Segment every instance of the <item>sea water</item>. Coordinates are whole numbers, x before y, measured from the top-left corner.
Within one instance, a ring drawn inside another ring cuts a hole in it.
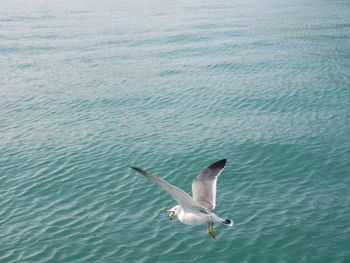
[[[346,0],[331,1],[243,0],[196,1],[138,0],[134,1],[92,0],[85,1],[1,0],[0,5],[0,262],[293,262],[350,262],[350,2]],[[191,182],[205,167],[222,158],[227,158],[227,165],[218,182],[216,213],[221,217],[234,219],[235,227],[214,224],[215,241],[208,236],[206,225],[193,227],[169,220],[163,211],[177,204],[172,198],[145,177],[129,169],[130,165],[142,168],[191,193]]]

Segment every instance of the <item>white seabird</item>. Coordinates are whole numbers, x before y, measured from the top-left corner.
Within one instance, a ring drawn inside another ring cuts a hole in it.
[[[141,169],[136,167],[130,167],[145,176],[157,184],[166,191],[177,201],[178,205],[177,205],[170,209],[166,210],[171,218],[177,217],[182,223],[190,225],[197,225],[208,224],[208,234],[215,239],[215,235],[212,231],[214,222],[219,222],[229,226],[233,226],[235,221],[221,218],[211,211],[215,208],[216,202],[216,189],[217,179],[226,165],[226,159],[223,159],[212,164],[208,167],[193,180],[192,187],[192,197],[182,190],[170,184],[164,180]]]

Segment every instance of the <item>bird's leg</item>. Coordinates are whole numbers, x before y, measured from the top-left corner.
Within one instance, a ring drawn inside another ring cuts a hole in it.
[[[212,232],[213,228],[213,222],[208,222],[208,234],[209,234],[211,238],[215,239],[215,234]]]

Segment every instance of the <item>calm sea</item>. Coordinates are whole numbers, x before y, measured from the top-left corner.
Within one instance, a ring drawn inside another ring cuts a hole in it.
[[[316,262],[350,262],[350,2],[346,0],[289,1],[285,0],[208,0],[198,1],[138,0],[132,1],[98,0],[1,0],[0,5],[0,262],[148,262]],[[130,164],[148,170],[190,193],[192,179],[208,164],[227,157],[228,163],[218,182],[217,215],[235,220],[235,227],[215,224],[216,241],[209,238],[206,225],[193,227],[169,220],[164,211],[177,203],[151,182],[128,168]]]

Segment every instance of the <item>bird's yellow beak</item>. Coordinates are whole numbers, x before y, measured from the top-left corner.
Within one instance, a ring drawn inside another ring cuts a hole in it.
[[[168,209],[169,210],[165,210],[167,211],[165,212],[170,214],[167,216],[172,217],[174,216],[174,211],[172,211]]]

